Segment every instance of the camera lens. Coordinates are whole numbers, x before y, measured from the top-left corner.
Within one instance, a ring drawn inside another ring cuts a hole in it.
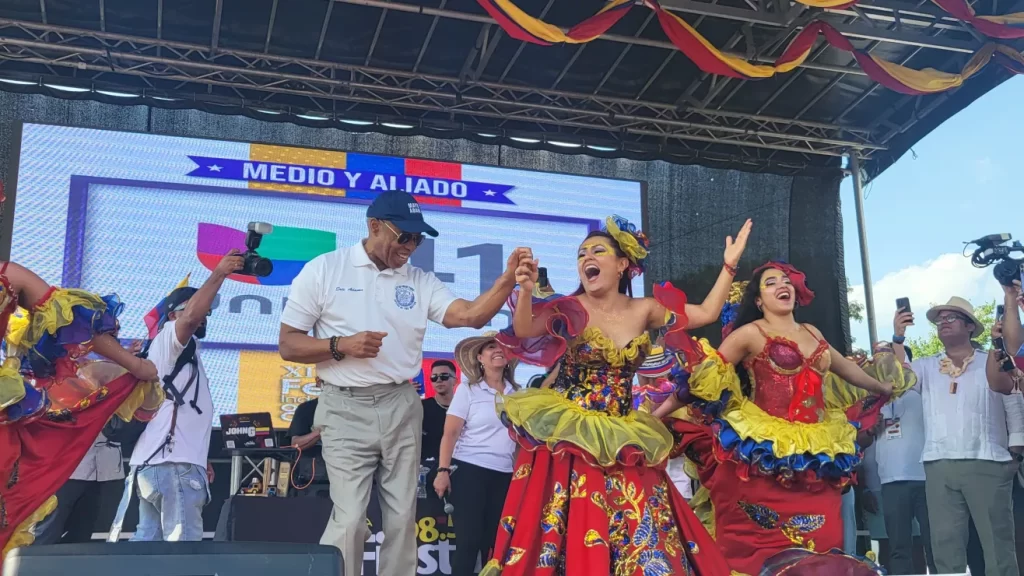
[[[273,271],[273,264],[269,259],[257,257],[253,261],[253,272],[256,277],[265,277],[270,275]]]
[[[1012,286],[1014,280],[1019,279],[1021,272],[1021,267],[1017,262],[1010,260],[1004,260],[997,263],[993,269],[993,275],[1003,286]]]

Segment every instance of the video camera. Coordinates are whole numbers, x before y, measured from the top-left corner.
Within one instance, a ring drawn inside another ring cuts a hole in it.
[[[1013,281],[1024,279],[1024,246],[1019,241],[1015,241],[1008,245],[1006,245],[1013,237],[1007,233],[986,236],[966,243],[968,246],[976,243],[978,247],[971,256],[971,262],[974,267],[983,268],[995,263],[993,270],[994,277],[1004,286],[1013,286]],[[1018,253],[1023,257],[1017,258],[1011,257],[1012,253]]]
[[[259,248],[263,236],[273,232],[273,225],[263,222],[249,222],[245,242],[247,250],[243,255],[243,267],[237,274],[260,277],[265,277],[269,275],[273,272],[273,265],[271,260],[262,257],[255,251]]]

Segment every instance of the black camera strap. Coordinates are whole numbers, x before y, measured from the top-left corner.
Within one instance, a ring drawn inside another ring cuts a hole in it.
[[[193,388],[193,397],[189,404],[197,413],[202,414],[202,410],[198,407],[198,397],[201,386],[197,383],[199,374],[196,344],[196,339],[192,336],[176,361],[173,370],[162,379],[164,393],[173,403],[170,426],[166,436],[163,441],[145,461],[131,472],[126,478],[125,488],[116,514],[108,535],[108,542],[117,542],[120,537],[124,517],[130,504],[134,490],[135,479],[139,472],[149,466],[150,461],[172,444],[177,424],[178,409],[185,404],[185,395]],[[179,391],[173,381],[185,366],[192,366],[191,374],[184,388]],[[146,350],[139,356],[146,357],[149,347],[147,343]]]
[[[143,463],[139,469],[146,467],[155,456],[172,444],[176,428],[178,411],[185,403],[185,396],[191,388],[193,392],[193,398],[188,403],[199,414],[203,414],[198,405],[198,399],[200,388],[197,382],[199,373],[198,366],[198,360],[196,356],[196,341],[193,336],[176,360],[173,370],[163,377],[163,389],[166,395],[173,403],[171,422],[166,436],[163,442]],[[191,366],[190,376],[184,388],[180,390],[174,385],[174,381],[178,374],[183,370],[185,366]]]

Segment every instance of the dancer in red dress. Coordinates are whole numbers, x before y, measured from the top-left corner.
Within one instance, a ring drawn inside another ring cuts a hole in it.
[[[701,306],[686,304],[684,294],[669,287],[655,292],[659,300],[631,298],[631,280],[642,271],[647,252],[647,239],[622,218],[612,217],[606,223],[607,231],[589,234],[578,250],[578,270],[582,285],[575,295],[535,303],[525,296],[513,303],[513,327],[498,337],[515,357],[542,366],[552,366],[561,358],[558,374],[551,388],[522,390],[499,400],[499,411],[521,448],[503,511],[493,554],[481,576],[572,575],[658,576],[663,575],[728,576],[729,569],[719,550],[665,473],[665,466],[673,441],[668,429],[650,413],[634,410],[631,395],[633,376],[652,347],[648,329],[677,330],[714,323],[729,291],[734,268],[743,250],[752,224],[748,220],[734,242],[728,238],[723,270],[715,287]],[[531,294],[537,275],[537,262],[525,258],[516,273],[522,294]]]
[[[804,275],[788,264],[771,262],[758,269],[745,288],[733,327],[717,352],[706,342],[682,341],[678,334],[667,334],[666,345],[685,351],[685,367],[691,374],[686,391],[694,403],[686,409],[674,412],[683,405],[676,394],[654,412],[659,416],[675,416],[667,420],[680,441],[672,455],[682,453],[697,464],[704,497],[711,496],[711,529],[732,570],[744,575],[814,573],[812,567],[832,567],[824,574],[876,574],[874,567],[843,555],[821,554],[842,546],[841,496],[862,456],[856,440],[858,426],[871,427],[886,396],[908,389],[915,381],[889,350],[862,367],[836,352],[814,326],[796,323],[792,314],[797,305],[808,305],[814,294],[806,287]],[[746,372],[743,379],[733,366],[741,363]],[[848,564],[856,567],[853,572],[839,566]]]
[[[6,356],[0,368],[0,562],[12,548],[32,544],[31,527],[54,509],[56,491],[68,479],[114,412],[130,420],[137,409],[151,407],[162,397],[154,364],[131,355],[111,334],[117,331],[116,317],[123,306],[115,296],[101,297],[79,290],[64,290],[50,287],[34,273],[16,264],[0,262],[0,333],[6,334]],[[89,360],[90,351],[115,361]],[[29,311],[12,319],[20,304]],[[141,379],[147,386],[135,386]]]

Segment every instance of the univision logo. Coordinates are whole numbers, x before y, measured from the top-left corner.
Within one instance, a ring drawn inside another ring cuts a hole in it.
[[[303,228],[279,226],[275,225],[273,233],[264,236],[258,251],[260,255],[273,261],[273,272],[268,276],[262,278],[249,276],[235,275],[229,276],[233,280],[244,283],[273,286],[289,286],[305,264],[320,255],[336,249],[336,235],[332,232]],[[210,223],[199,223],[197,234],[197,258],[209,270],[214,270],[224,255],[233,249],[245,252],[245,231]]]

